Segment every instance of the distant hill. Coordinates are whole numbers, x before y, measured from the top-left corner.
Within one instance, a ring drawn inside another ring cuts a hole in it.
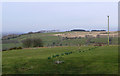
[[[96,32],[99,31],[107,31],[105,30],[91,30],[91,32],[96,31]]]
[[[72,30],[70,31],[85,31],[87,30],[79,29],[74,29]]]

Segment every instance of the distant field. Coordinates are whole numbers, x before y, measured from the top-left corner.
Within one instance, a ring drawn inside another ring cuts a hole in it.
[[[95,46],[83,46],[79,47],[75,46],[63,47],[59,47],[45,48],[47,47],[41,48],[32,48],[19,50],[5,51],[3,53],[3,60],[2,64],[3,74],[118,74],[118,46],[114,45],[115,46],[110,45],[112,46],[103,46],[95,48],[93,47]],[[56,55],[54,54],[59,54],[60,56],[56,58],[48,59],[49,56]],[[70,51],[74,52],[74,53],[67,55],[61,56],[61,53],[68,52],[72,52]],[[65,62],[61,64],[56,64],[53,62],[57,60],[60,60]],[[95,49],[87,50],[90,48],[94,48]]]
[[[67,33],[74,35],[74,32],[56,32],[54,33],[40,33],[32,34],[22,35],[16,38],[14,38],[7,40],[3,40],[3,49],[8,49],[12,47],[16,47],[14,46],[18,47],[21,46],[22,48],[22,44],[21,41],[27,38],[41,38],[45,47],[50,46],[72,46],[85,45],[89,45],[87,44],[93,45],[95,43],[102,43],[104,43],[102,42],[107,43],[107,37],[105,38],[93,38],[88,41],[90,42],[86,41],[90,38],[85,38],[75,39],[71,39],[63,40],[61,36],[59,37],[54,35],[59,34],[69,34]],[[118,43],[118,38],[116,37],[114,37],[110,43],[112,45],[117,45]],[[85,33],[83,32],[78,32],[78,36],[80,33],[81,35]],[[95,42],[93,43],[91,42]]]

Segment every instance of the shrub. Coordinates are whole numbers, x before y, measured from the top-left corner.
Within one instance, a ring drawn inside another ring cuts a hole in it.
[[[51,57],[55,58],[57,56],[54,55]]]
[[[56,55],[56,57],[59,57],[59,55]]]
[[[59,45],[62,46],[62,44]]]
[[[22,47],[18,47],[17,49],[22,49]]]
[[[16,47],[11,47],[13,48],[9,48],[9,50],[13,50],[18,48]]]
[[[2,49],[2,51],[14,50],[21,49],[23,48],[21,47],[12,47],[8,49]]]
[[[51,57],[48,57],[48,59],[51,59]]]
[[[17,47],[13,47],[12,49],[17,49]]]
[[[7,51],[7,49],[2,49],[2,51]]]
[[[41,39],[39,38],[29,38],[22,41],[24,47],[28,48],[31,47],[43,47],[43,44]]]
[[[63,56],[64,54],[65,53],[60,54]]]
[[[22,42],[24,47],[31,47],[32,46],[31,42],[32,44],[32,40],[28,38],[28,39],[23,40]]]
[[[34,46],[32,47],[43,47],[43,44],[41,39],[37,38],[33,39],[32,38],[32,43],[30,43]]]

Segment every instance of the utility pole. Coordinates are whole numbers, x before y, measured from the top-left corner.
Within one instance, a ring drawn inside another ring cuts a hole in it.
[[[109,45],[109,16],[107,16],[108,18],[108,47]]]

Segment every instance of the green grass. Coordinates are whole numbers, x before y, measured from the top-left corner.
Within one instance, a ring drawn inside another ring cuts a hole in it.
[[[90,41],[93,41],[99,43],[107,43],[108,42],[108,38],[95,38]],[[118,44],[118,38],[116,37],[114,38],[112,38],[112,40],[111,44],[113,45]]]
[[[73,47],[62,47],[44,48],[35,48],[27,49],[17,50],[7,51],[3,52],[3,74],[117,74],[118,72],[118,46],[104,46],[96,48],[91,50],[86,50],[89,48],[95,47],[93,46],[81,46],[80,48],[75,46]],[[56,54],[60,54],[65,52],[69,52],[71,51],[75,52],[69,55],[64,55],[62,58],[61,56],[57,58],[48,59],[48,57],[53,55]],[[55,62],[56,60],[61,60],[65,62],[61,64],[54,64],[54,60]],[[82,51],[85,50],[87,51],[81,52],[79,54],[79,51]]]
[[[22,44],[20,43],[15,44],[13,43],[10,43],[6,44],[2,44],[3,49],[7,49],[15,47],[20,47],[21,46],[22,48]]]

